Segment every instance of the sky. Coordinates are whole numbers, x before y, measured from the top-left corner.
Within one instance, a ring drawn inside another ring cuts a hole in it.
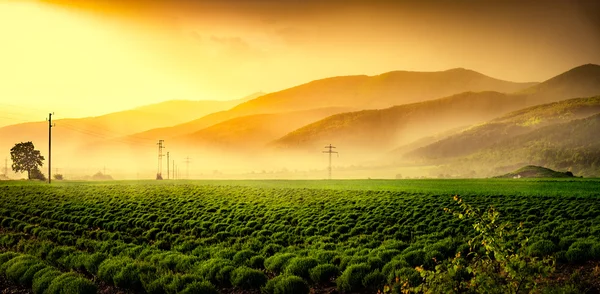
[[[468,0],[446,1],[412,1],[222,0],[84,1],[52,0],[46,1],[0,0],[0,125],[44,119],[50,111],[60,118],[94,116],[173,99],[202,100],[222,100],[237,99],[258,91],[274,92],[314,80],[333,76],[363,74],[374,75],[395,70],[436,71],[459,67],[471,69],[496,78],[519,82],[542,81],[579,65],[600,62],[600,1],[480,1]]]

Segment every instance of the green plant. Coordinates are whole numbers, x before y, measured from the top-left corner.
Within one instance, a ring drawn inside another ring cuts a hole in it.
[[[237,268],[231,272],[231,284],[234,286],[239,287],[243,289],[257,289],[266,284],[268,279],[264,272],[254,269],[243,266],[238,268]]]

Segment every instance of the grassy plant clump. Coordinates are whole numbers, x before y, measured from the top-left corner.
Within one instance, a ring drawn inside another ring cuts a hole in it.
[[[254,269],[247,267],[243,266],[237,268],[231,272],[231,276],[230,280],[232,285],[244,289],[258,289],[266,284],[268,279],[264,272]]]
[[[360,263],[362,264],[357,264],[348,266],[341,275],[337,278],[336,282],[338,290],[342,292],[350,292],[359,290],[363,287],[362,283],[363,277],[370,273],[371,269],[369,265],[365,263]]]

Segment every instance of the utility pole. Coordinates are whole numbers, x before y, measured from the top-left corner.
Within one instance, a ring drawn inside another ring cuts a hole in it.
[[[52,117],[53,113],[49,113],[49,119],[48,117],[49,127],[49,153],[48,158],[48,182],[50,185],[51,181],[51,148],[52,144],[51,143],[52,135],[52,131],[51,131],[53,126],[52,123]]]
[[[167,179],[170,179],[170,175],[169,164],[169,152],[167,152]]]
[[[324,153],[328,153],[329,155],[329,165],[328,170],[329,180],[333,179],[332,178],[332,154],[334,153],[338,154],[338,152],[337,151],[333,151],[333,148],[337,148],[331,145],[323,147],[329,150],[325,151],[321,151]]]
[[[173,179],[176,179],[175,172],[175,160],[172,160],[173,172]]]
[[[158,148],[158,169],[156,179],[159,180],[159,179],[162,180],[162,158],[163,156],[162,151],[165,147],[163,146],[164,140],[159,140],[158,144],[157,142]]]
[[[5,158],[4,173],[5,176],[8,177],[8,168],[7,164],[8,160],[9,159]]]
[[[189,179],[189,165],[191,161],[189,160],[192,160],[188,157],[190,156],[186,157],[184,162],[186,163],[186,179]]]

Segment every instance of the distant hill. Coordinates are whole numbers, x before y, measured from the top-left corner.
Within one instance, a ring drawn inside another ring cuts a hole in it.
[[[348,108],[324,108],[282,113],[249,115],[228,120],[214,125],[193,133],[171,139],[174,145],[216,148],[222,151],[235,151],[242,152],[254,150],[259,150],[264,148],[265,142],[269,142],[299,127],[309,123],[340,112],[348,111]]]
[[[56,119],[52,121],[57,124],[53,129],[55,152],[61,152],[68,153],[79,148],[79,146],[92,143],[121,137],[147,129],[173,125],[199,117],[206,114],[230,108],[238,104],[263,94],[258,93],[242,99],[229,101],[187,101],[175,100],[141,107],[134,109],[93,117],[74,119]],[[32,141],[38,149],[46,150],[48,139],[48,122],[30,122],[7,126],[0,128],[0,150],[8,151],[16,143],[21,142]],[[132,138],[127,142],[147,143],[153,142],[139,138]]]
[[[497,177],[498,178],[567,178],[574,177],[573,173],[567,172],[559,172],[540,166],[528,165],[517,170]]]
[[[530,107],[513,112],[485,123],[474,126],[462,132],[453,135],[407,153],[406,158],[424,158],[441,160],[446,158],[467,155],[502,141],[550,125],[587,117],[600,112],[600,96],[586,98],[578,98]],[[402,154],[395,154],[401,157]]]
[[[465,173],[471,171],[480,176],[491,176],[511,171],[517,166],[521,166],[529,164],[543,166],[557,170],[570,170],[574,173],[586,176],[600,176],[600,142],[597,138],[600,130],[600,113],[588,117],[550,125],[536,129],[524,134],[504,139],[474,153],[445,161],[448,170],[452,169],[456,174]]]
[[[444,98],[417,103],[402,105],[380,110],[369,110],[335,115],[303,127],[275,141],[272,145],[280,149],[313,149],[332,142],[352,148],[366,150],[389,150],[438,133],[443,133],[456,127],[482,123],[506,113],[534,105],[552,102],[572,97],[569,91],[600,94],[600,83],[594,83],[600,76],[597,65],[586,65],[578,67],[540,84],[532,86],[527,90],[511,94],[505,94],[494,92],[468,92]],[[585,85],[585,91],[579,88]]]
[[[510,92],[526,89],[537,83],[517,83],[498,80],[470,70],[462,69],[452,69],[447,71],[437,72],[420,72],[398,71],[390,72],[375,76],[342,76],[318,80],[277,92],[267,94],[239,105],[229,110],[210,114],[204,117],[177,126],[146,131],[135,135],[133,137],[150,139],[165,138],[170,138],[192,133],[227,120],[248,115],[290,112],[322,108],[339,107],[355,109],[370,109],[385,108],[397,105],[419,102],[469,91],[487,91]]]

